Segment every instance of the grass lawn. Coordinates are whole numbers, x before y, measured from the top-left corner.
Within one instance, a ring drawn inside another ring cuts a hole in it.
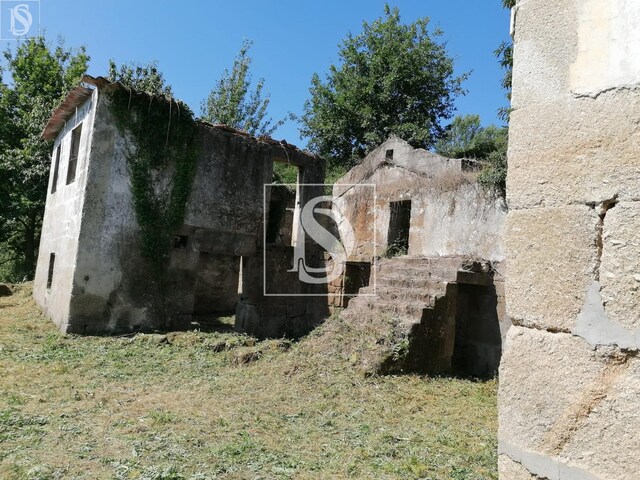
[[[417,376],[363,377],[348,360],[333,354],[341,339],[323,339],[323,328],[295,344],[273,340],[261,342],[238,334],[190,332],[164,335],[140,335],[130,338],[64,336],[40,314],[31,297],[31,286],[25,283],[13,296],[0,298],[0,479],[331,479],[354,478],[389,479],[496,479],[497,445],[496,381],[480,382],[448,378],[428,378]]]

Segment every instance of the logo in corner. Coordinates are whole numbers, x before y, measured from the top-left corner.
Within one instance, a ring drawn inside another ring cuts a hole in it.
[[[0,34],[2,40],[15,40],[30,35],[32,32],[34,25],[38,26],[39,20],[39,0],[0,0]]]
[[[14,7],[9,9],[11,16],[10,28],[9,30],[12,35],[17,36],[25,36],[29,31],[33,23],[33,17],[27,4],[19,4]],[[21,27],[17,27],[16,23],[19,23]]]

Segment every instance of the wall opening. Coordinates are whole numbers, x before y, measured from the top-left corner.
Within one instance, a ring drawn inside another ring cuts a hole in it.
[[[454,371],[460,374],[478,377],[491,377],[497,373],[502,352],[502,341],[498,311],[498,301],[495,287],[488,276],[483,277],[487,280],[484,285],[459,283],[458,286],[456,306],[456,324],[454,349],[452,364]]]
[[[173,244],[173,248],[176,249],[186,249],[188,245],[188,241],[189,237],[186,235],[178,235],[174,236]]]
[[[371,271],[371,263],[363,262],[347,262],[345,266],[343,298],[342,306],[346,308],[351,298],[357,295],[360,289],[369,286]]]
[[[233,315],[237,306],[240,262],[240,257],[220,254],[211,254],[204,251],[199,254],[195,287],[194,304],[194,315],[201,316],[206,315],[218,316]]]
[[[47,280],[47,289],[51,289],[53,277],[54,271],[55,257],[55,253],[50,253],[49,265],[48,269]]]
[[[393,250],[398,253],[407,253],[409,245],[409,237],[411,214],[411,200],[400,201],[390,202],[390,215],[388,235],[388,248]]]
[[[394,157],[394,150],[392,149],[387,149],[385,153],[385,159],[388,160],[392,160]]]
[[[59,166],[61,151],[61,145],[59,144],[56,150],[55,157],[55,161],[54,166],[52,183],[51,192],[52,194],[56,192],[58,179],[59,170]]]
[[[82,130],[82,122],[72,131],[70,153],[69,158],[67,175],[66,184],[72,183],[75,179],[79,153],[81,136]]]
[[[266,229],[266,244],[274,243],[291,246],[292,242],[293,218],[294,214],[293,209],[295,205],[295,193],[285,186],[270,186],[269,206]]]
[[[71,131],[71,147],[69,151],[69,165],[67,169],[67,186],[76,179],[76,169],[78,166],[78,155],[80,152],[80,139],[82,135],[82,123]]]

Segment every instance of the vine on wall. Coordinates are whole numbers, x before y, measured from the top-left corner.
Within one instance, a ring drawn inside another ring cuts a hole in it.
[[[141,252],[148,259],[154,273],[158,278],[164,304],[164,281],[169,262],[174,236],[183,224],[196,168],[197,148],[195,140],[196,124],[193,114],[186,104],[171,99],[144,94],[120,88],[110,93],[110,110],[121,134],[133,140],[125,149],[135,216],[140,229]]]

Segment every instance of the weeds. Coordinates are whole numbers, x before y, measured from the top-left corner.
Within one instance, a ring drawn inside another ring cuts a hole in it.
[[[416,376],[363,377],[347,358],[342,358],[328,343],[350,342],[346,331],[337,335],[324,327],[284,349],[282,340],[259,341],[241,334],[191,332],[121,338],[65,336],[56,331],[54,324],[41,316],[31,299],[30,286],[22,285],[12,297],[0,298],[0,478],[9,480],[36,479],[113,479],[171,480],[246,479],[344,479],[348,478],[473,480],[496,479],[496,381],[477,382],[447,378],[427,378]],[[261,352],[259,359],[239,366],[233,360],[248,348]]]

